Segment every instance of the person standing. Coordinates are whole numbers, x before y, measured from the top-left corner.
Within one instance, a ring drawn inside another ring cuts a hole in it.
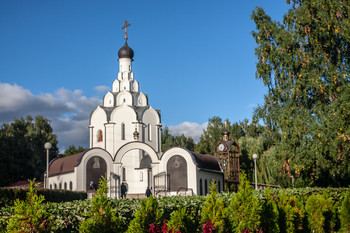
[[[127,187],[126,187],[125,183],[122,183],[121,186],[121,198],[126,198]]]
[[[152,193],[149,187],[147,187],[146,192],[146,196],[147,198],[152,195]]]

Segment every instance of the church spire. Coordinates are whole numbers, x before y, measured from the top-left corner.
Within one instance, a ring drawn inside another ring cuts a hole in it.
[[[128,23],[126,19],[124,25],[122,28],[123,29],[125,29],[125,42],[127,43],[128,38],[127,27],[131,26],[132,25]]]
[[[128,46],[127,42],[128,38],[127,27],[131,26],[132,25],[128,23],[126,19],[124,25],[122,28],[123,29],[125,29],[125,43],[123,47],[118,51],[118,54],[119,58],[128,58],[132,60],[134,56],[134,51]]]

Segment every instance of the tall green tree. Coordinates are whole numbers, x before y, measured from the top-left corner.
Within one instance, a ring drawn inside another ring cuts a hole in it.
[[[43,179],[43,175],[46,169],[46,151],[43,145],[47,142],[49,142],[53,145],[50,151],[50,160],[58,155],[57,138],[53,133],[48,119],[47,119],[42,116],[36,116],[34,120],[30,115],[26,118],[15,119],[12,123],[6,123],[1,126],[0,131],[0,144],[1,148],[0,153],[0,186],[6,186],[19,180],[25,180],[34,178]]]
[[[63,157],[75,154],[82,152],[86,150],[87,149],[81,146],[76,147],[73,145],[71,145],[67,148],[69,149],[66,149],[64,153],[59,156],[63,156]]]
[[[215,146],[220,138],[222,138],[222,133],[225,129],[225,125],[220,117],[216,116],[211,118],[208,121],[207,129],[205,130],[204,131],[200,138],[200,141],[197,143],[196,148],[196,152],[204,154],[213,154]]]
[[[278,175],[290,178],[294,177],[297,186],[315,185],[320,186],[335,186],[348,185],[350,181],[350,81],[349,65],[350,57],[350,26],[349,15],[350,1],[316,0],[287,0],[291,7],[281,23],[274,21],[266,14],[262,8],[257,8],[253,11],[252,18],[256,25],[256,31],[252,33],[257,43],[256,54],[258,59],[256,75],[268,89],[264,103],[256,109],[255,117],[263,120],[267,131],[280,133],[281,140],[276,149],[277,154],[275,158],[279,163],[280,170]]]
[[[161,140],[162,144],[162,150],[163,152],[175,146],[186,148],[190,150],[190,151],[194,151],[195,146],[195,142],[194,141],[191,137],[187,137],[183,134],[179,136],[174,136],[169,133],[169,129],[170,128],[166,127],[165,128],[162,132]]]

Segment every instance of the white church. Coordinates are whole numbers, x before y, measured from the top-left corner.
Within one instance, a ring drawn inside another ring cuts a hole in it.
[[[164,152],[161,151],[161,113],[149,105],[148,96],[140,91],[139,83],[135,80],[132,66],[134,51],[127,45],[127,27],[130,25],[125,22],[125,44],[118,51],[119,63],[119,72],[112,85],[112,90],[107,92],[103,98],[102,105],[97,107],[91,114],[89,122],[90,142],[90,148],[81,153],[55,159],[50,162],[48,176],[45,181],[46,187],[52,189],[61,189],[79,191],[94,192],[90,184],[98,184],[100,178],[106,174],[109,181],[109,197],[116,198],[121,198],[121,184],[125,184],[127,188],[126,197],[131,198],[144,197],[147,187],[151,188],[153,195],[161,196],[182,195],[206,195],[209,191],[209,184],[211,180],[216,180],[218,192],[224,190],[224,174],[219,160],[211,155],[193,153],[186,148],[174,147]]]

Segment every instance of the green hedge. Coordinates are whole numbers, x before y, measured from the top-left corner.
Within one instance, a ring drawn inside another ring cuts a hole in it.
[[[48,202],[64,202],[76,200],[83,200],[87,198],[87,196],[86,192],[76,192],[64,190],[54,190],[42,189],[38,189],[37,191],[38,195],[42,195],[45,197],[45,201]],[[21,200],[25,200],[28,189],[16,188],[7,188],[1,187],[0,190],[0,207],[8,206],[12,206],[13,205],[15,200],[17,199]]]
[[[345,232],[340,229],[349,229],[349,214],[345,213],[349,201],[345,202],[345,195],[349,199],[350,188],[305,188],[301,189],[293,189],[271,190],[271,194],[266,197],[266,191],[263,190],[253,191],[253,195],[257,197],[261,206],[272,203],[265,200],[270,199],[277,205],[279,217],[274,222],[278,221],[279,229],[277,232],[308,232],[322,224],[321,228],[328,229],[332,228],[332,232]],[[55,218],[54,229],[55,232],[78,232],[80,223],[87,219],[91,210],[91,201],[87,200],[76,200],[76,201],[57,203],[46,203],[47,211]],[[167,197],[157,198],[159,211],[163,212],[162,219],[170,222],[171,214],[182,207],[186,207],[186,211],[196,225],[192,226],[199,232],[201,232],[202,226],[201,214],[205,202],[209,196],[196,196],[184,197],[176,196],[174,197]],[[111,206],[115,209],[122,222],[125,229],[134,218],[135,212],[140,209],[142,199],[110,199]],[[0,229],[6,229],[7,220],[14,214],[12,206],[7,206],[0,209]],[[230,204],[233,198],[237,194],[231,193],[222,193],[217,195],[217,198],[223,201],[225,211],[230,208]],[[322,215],[326,217],[325,221],[320,223],[311,217],[310,213],[319,212],[320,216]],[[259,215],[264,216],[263,207]],[[323,205],[325,202],[323,209],[319,210],[317,209]],[[319,203],[317,206],[312,203]]]

